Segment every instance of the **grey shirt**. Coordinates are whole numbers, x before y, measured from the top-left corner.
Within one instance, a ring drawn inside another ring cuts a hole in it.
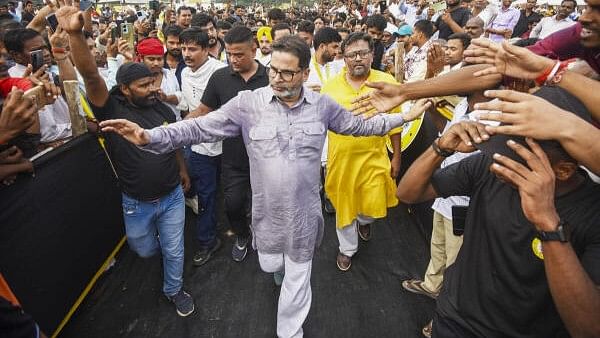
[[[296,262],[305,262],[312,259],[315,248],[320,244],[323,233],[323,221],[319,191],[321,154],[328,128],[339,134],[359,136],[374,135],[384,135],[405,122],[399,114],[381,114],[367,120],[359,116],[354,116],[327,96],[304,90],[299,101],[291,108],[277,99],[269,86],[252,91],[243,91],[220,108],[202,117],[178,122],[149,130],[150,144],[140,148],[153,152],[164,153],[191,144],[220,141],[227,137],[242,136],[249,156],[252,196],[252,228],[254,248],[261,252],[273,254],[284,253]]]

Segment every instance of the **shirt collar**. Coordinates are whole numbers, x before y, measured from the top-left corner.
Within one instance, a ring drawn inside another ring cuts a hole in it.
[[[297,101],[295,105],[290,108],[294,108],[299,106],[305,103],[313,105],[317,103],[320,95],[309,90],[302,86],[302,89],[299,100]],[[276,103],[285,105],[287,108],[287,104],[284,103],[277,98],[270,86],[264,87],[269,90],[266,93],[267,97],[271,96],[270,97],[269,103],[277,102]]]
[[[266,69],[259,61],[255,59],[254,62],[256,62],[258,66],[256,73],[252,75],[248,81],[248,82],[253,79],[255,78],[259,78],[265,76],[266,76]],[[230,64],[228,67],[230,75],[235,76],[241,77],[238,72],[234,71]]]

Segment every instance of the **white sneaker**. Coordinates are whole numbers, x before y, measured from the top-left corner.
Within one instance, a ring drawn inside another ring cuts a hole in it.
[[[191,208],[195,214],[198,214],[198,199],[196,195],[195,197],[191,198],[185,198],[185,205]]]

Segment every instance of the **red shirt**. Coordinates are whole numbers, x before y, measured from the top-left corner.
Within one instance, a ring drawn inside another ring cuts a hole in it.
[[[8,93],[11,93],[12,87],[16,87],[21,90],[25,91],[32,88],[32,83],[26,78],[5,78],[0,80],[0,97],[5,98],[7,97]]]
[[[579,58],[584,60],[600,75],[600,48],[585,48],[580,42],[580,34],[583,27],[578,23],[567,28],[554,33],[544,39],[539,41],[534,45],[527,48],[534,53],[554,59],[564,60],[572,58]]]

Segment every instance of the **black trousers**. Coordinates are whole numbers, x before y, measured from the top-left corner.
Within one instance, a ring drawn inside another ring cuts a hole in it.
[[[448,318],[441,316],[437,311],[434,315],[432,329],[432,338],[478,338],[473,333],[459,325],[458,323]]]
[[[232,229],[238,236],[247,237],[251,234],[249,227],[251,215],[251,195],[250,172],[248,167],[240,167],[224,162],[222,164],[222,179],[224,198],[224,205],[225,213]]]

